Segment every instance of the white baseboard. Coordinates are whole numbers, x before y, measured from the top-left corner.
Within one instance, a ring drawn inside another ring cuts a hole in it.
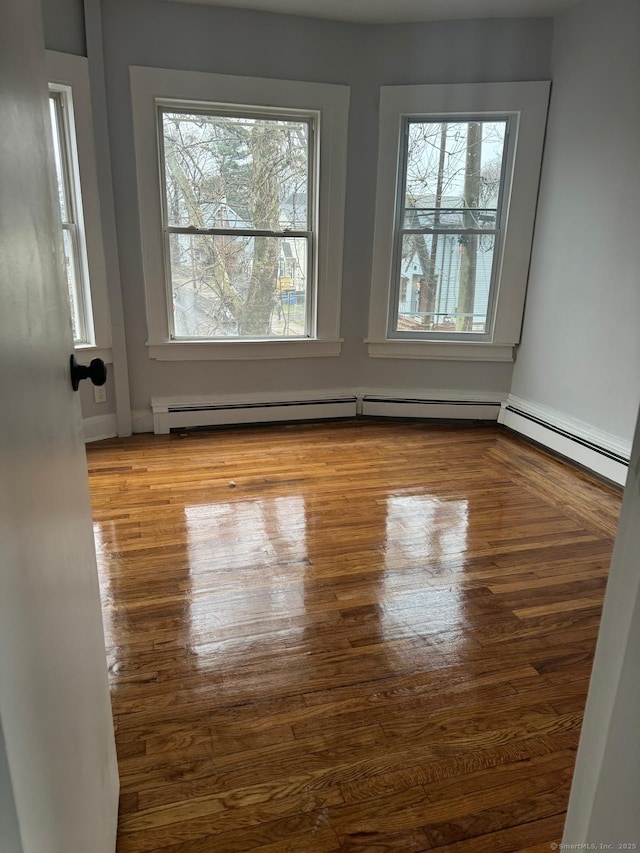
[[[278,422],[355,417],[357,412],[357,398],[353,393],[335,392],[321,392],[316,394],[252,395],[250,399],[236,395],[212,398],[194,397],[152,398],[153,433],[166,435],[171,429]]]
[[[83,419],[83,426],[85,443],[101,440],[118,436],[117,418],[116,413],[91,417]]]
[[[496,421],[506,394],[499,392],[470,392],[436,389],[423,391],[418,398],[411,393],[392,389],[346,389],[342,388],[313,392],[243,395],[153,397],[151,412],[137,411],[132,412],[133,433],[152,432],[165,435],[172,429],[232,425],[356,417],[360,415],[376,417]]]
[[[610,480],[623,486],[626,481],[631,447],[629,443],[609,433],[597,429],[584,422],[570,418],[558,411],[510,394],[503,404],[498,419],[501,424],[525,436]]]
[[[409,392],[405,394],[389,391],[378,392],[368,391],[362,393],[362,415],[373,417],[410,418],[428,419],[496,421],[505,395],[488,393],[483,394],[458,392],[439,389],[423,392],[418,397]]]
[[[132,423],[132,433],[136,434],[141,433],[154,433],[154,428],[153,413],[150,411],[138,410],[131,413]]]

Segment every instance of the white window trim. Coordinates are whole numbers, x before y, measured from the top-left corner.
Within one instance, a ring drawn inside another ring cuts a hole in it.
[[[72,164],[80,185],[79,213],[82,217],[88,279],[85,300],[88,343],[75,343],[75,351],[83,356],[82,360],[99,357],[108,363],[112,362],[110,313],[100,207],[91,103],[88,60],[84,57],[46,50],[46,67],[48,82],[53,90],[71,90],[72,100],[72,129],[75,133],[71,148]]]
[[[368,342],[370,357],[393,358],[427,358],[450,360],[513,361],[513,347],[519,342],[529,266],[550,86],[548,81],[535,82],[391,86],[381,86],[379,145],[374,246]],[[402,159],[402,126],[404,117],[451,117],[480,116],[484,114],[494,117],[500,115],[514,116],[509,132],[516,135],[515,155],[512,167],[510,198],[504,198],[508,208],[500,265],[496,279],[491,340],[468,341],[460,338],[429,340],[421,336],[414,339],[388,337],[393,252],[396,220],[397,186]]]
[[[341,350],[340,321],[348,109],[350,89],[344,86],[130,66],[130,72],[138,187],[138,194],[148,329],[148,349],[150,357],[161,360],[191,360],[293,358],[339,355]],[[157,101],[164,99],[208,103],[318,111],[320,115],[320,158],[316,301],[317,323],[314,339],[292,339],[208,341],[176,341],[169,338],[162,230]]]

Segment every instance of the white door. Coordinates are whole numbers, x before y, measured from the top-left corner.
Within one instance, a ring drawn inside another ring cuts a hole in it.
[[[88,490],[79,401],[70,384],[69,367],[72,338],[63,274],[61,237],[50,162],[46,80],[39,0],[4,0],[0,28],[0,848],[3,853],[114,853],[116,831],[118,782]]]
[[[563,842],[571,849],[640,850],[640,738],[638,732],[640,716],[640,420],[639,414],[616,541],[612,559],[571,792]]]

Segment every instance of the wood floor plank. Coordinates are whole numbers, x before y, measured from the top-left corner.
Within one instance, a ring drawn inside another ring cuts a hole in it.
[[[380,832],[372,832],[354,833],[348,836],[340,836],[340,845],[339,850],[343,853],[391,853],[395,851],[401,853],[421,853],[429,848],[428,840],[423,830],[416,829],[397,833],[384,831]]]
[[[564,814],[555,814],[539,820],[527,821],[506,829],[471,837],[466,840],[441,845],[437,847],[438,853],[517,853],[549,853],[554,849],[558,849],[562,836],[564,821]],[[558,844],[557,848],[552,848],[550,844]],[[541,843],[537,843],[541,839],[545,839]]]
[[[573,469],[499,428],[353,421],[112,439],[88,445],[87,452],[121,784],[118,853],[286,853],[419,853],[433,848],[448,853],[505,853],[549,849],[561,836],[620,501],[619,491]]]
[[[492,792],[475,803],[473,810],[463,814],[448,815],[442,820],[436,820],[422,828],[428,839],[430,848],[438,848],[456,841],[494,834],[529,821],[552,817],[565,810],[560,804],[565,802],[568,798],[570,787],[570,774],[564,774],[560,777],[537,778],[529,791],[519,787],[511,791],[506,791],[502,797],[500,793]],[[440,814],[445,810],[457,811],[454,803],[443,804]],[[464,806],[460,805],[458,812],[464,811]]]
[[[344,782],[340,785],[345,802],[352,802],[373,799],[418,785],[424,786],[428,796],[431,792],[431,785],[445,779],[457,779],[472,775],[483,774],[485,784],[491,784],[493,770],[504,765],[526,763],[538,756],[576,752],[579,734],[575,729],[550,735],[545,735],[474,751],[467,751],[462,754],[430,761],[419,762],[413,765],[409,761],[399,769],[376,775],[370,775],[363,779]]]

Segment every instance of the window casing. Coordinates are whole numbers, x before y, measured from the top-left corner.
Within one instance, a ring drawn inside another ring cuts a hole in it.
[[[55,163],[53,164],[58,180],[66,268],[68,274],[75,275],[70,296],[75,350],[84,360],[98,356],[108,363],[112,362],[110,311],[92,114],[88,61],[83,57],[46,50],[46,59]]]
[[[144,279],[148,330],[147,346],[150,357],[161,360],[256,359],[331,356],[340,354],[341,340],[339,336],[349,89],[344,86],[138,67],[130,69]],[[308,220],[292,234],[285,227],[260,227],[227,198],[230,211],[219,235],[214,233],[220,224],[170,221],[163,172],[166,166],[159,122],[163,110],[175,110],[231,117],[305,122],[311,128],[309,152]],[[196,244],[192,260],[206,260],[212,240],[256,239],[298,241],[307,248],[307,258],[296,259],[296,251],[277,251],[271,260],[278,299],[272,298],[272,329],[241,334],[237,318],[232,318],[227,329],[216,328],[201,335],[187,334],[174,314],[170,245],[180,227]],[[278,309],[297,319],[286,331],[277,327]],[[239,234],[238,222],[229,222],[236,216],[251,226],[247,235]],[[284,280],[291,272],[295,280],[289,288]],[[301,286],[303,268],[308,286]]]
[[[368,343],[370,356],[385,358],[429,358],[451,360],[511,361],[520,334],[532,238],[550,84],[545,81],[519,83],[388,86],[381,88],[377,194]],[[432,135],[456,128],[461,141],[456,147],[434,141],[434,153],[457,151],[458,167],[449,199],[446,190],[446,169],[441,193],[437,188],[442,169],[437,156],[431,166],[431,179],[422,182],[409,174],[411,132],[426,128]],[[487,127],[496,138],[486,144],[487,154],[501,153],[499,168],[497,155],[473,164],[471,132],[482,135]],[[489,205],[482,199],[481,184],[491,175],[495,191]],[[465,263],[474,270],[473,277],[462,270]]]

